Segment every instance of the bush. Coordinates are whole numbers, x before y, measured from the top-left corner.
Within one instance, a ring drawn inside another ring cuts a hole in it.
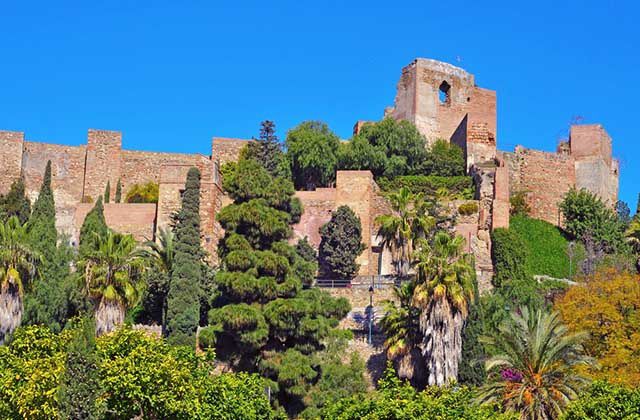
[[[527,246],[517,233],[510,229],[498,228],[491,233],[492,245],[492,258],[495,271],[493,280],[495,287],[500,287],[511,281],[522,280],[531,278],[530,274],[527,270],[529,256]]]
[[[322,239],[320,245],[319,259],[321,268],[329,278],[340,279],[352,279],[358,272],[360,266],[356,262],[357,257],[363,252],[365,246],[362,242],[362,227],[359,217],[347,206],[340,206],[332,215],[331,220],[321,227],[320,231]]]
[[[533,275],[545,275],[557,278],[570,278],[578,272],[579,262],[583,260],[585,255],[584,246],[578,242],[573,245],[573,256],[571,262],[569,257],[570,247],[570,242],[559,228],[547,222],[520,215],[511,217],[510,228],[524,243],[528,252],[528,258],[526,262],[526,270]]]
[[[635,389],[612,385],[605,382],[596,382],[591,385],[589,390],[580,395],[579,399],[571,403],[561,418],[563,420],[589,420],[593,419],[604,420],[631,419],[637,419],[640,412],[640,389]]]
[[[513,216],[518,215],[528,216],[532,210],[526,200],[526,191],[518,191],[511,195],[510,200],[510,214]]]
[[[456,199],[473,199],[475,188],[474,190],[473,179],[467,176],[454,176],[450,177],[417,175],[411,175],[407,176],[400,176],[392,179],[384,178],[380,178],[377,182],[381,189],[385,192],[390,192],[399,190],[404,187],[408,188],[413,194],[422,193],[429,197],[433,197],[440,194],[438,192],[444,189],[448,192],[449,198]]]
[[[478,212],[479,208],[477,203],[475,202],[468,202],[470,203],[465,203],[461,205],[458,207],[458,211],[461,215],[466,216],[474,214]]]
[[[126,203],[157,203],[159,195],[159,185],[151,181],[145,184],[135,184],[131,187],[127,193],[126,198]]]

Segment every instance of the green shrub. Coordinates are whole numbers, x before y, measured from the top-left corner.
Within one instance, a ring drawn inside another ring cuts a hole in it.
[[[519,236],[526,246],[529,256],[526,263],[526,270],[533,275],[545,275],[557,278],[569,278],[576,273],[579,262],[584,259],[585,252],[582,243],[576,242],[573,249],[573,258],[570,262],[569,247],[570,242],[559,228],[547,222],[520,215],[512,217],[510,221],[510,229]]]
[[[459,206],[458,208],[458,212],[462,215],[466,216],[474,214],[478,212],[479,208],[477,203],[475,202],[468,202],[470,203],[465,203]]]
[[[526,216],[530,214],[531,210],[529,205],[526,200],[526,191],[518,191],[511,195],[510,200],[510,215],[522,215]]]
[[[605,382],[596,382],[591,385],[589,390],[581,394],[578,400],[571,403],[561,418],[564,420],[577,420],[598,419],[603,420],[626,419],[637,419],[640,412],[640,389],[632,389],[617,385],[609,384]]]
[[[446,189],[450,198],[461,199],[473,199],[474,191],[474,187],[472,178],[467,176],[457,176],[447,177],[435,176],[412,175],[408,176],[400,176],[392,179],[384,178],[380,178],[377,182],[381,189],[385,192],[397,191],[406,186],[413,193],[422,193],[428,196],[434,196],[439,195],[439,190]]]
[[[491,233],[492,245],[492,258],[495,271],[493,280],[495,287],[500,287],[509,282],[526,279],[531,277],[527,270],[529,253],[526,244],[516,232],[510,229],[498,228]]]
[[[126,203],[157,203],[159,195],[159,185],[151,181],[145,184],[135,184],[131,187],[127,193],[126,198]]]

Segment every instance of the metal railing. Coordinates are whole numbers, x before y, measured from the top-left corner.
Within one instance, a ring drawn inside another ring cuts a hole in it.
[[[314,284],[316,287],[325,288],[367,288],[372,287],[376,289],[388,288],[399,285],[409,278],[402,278],[395,275],[373,275],[371,276],[357,276],[352,279],[329,279],[317,278]]]

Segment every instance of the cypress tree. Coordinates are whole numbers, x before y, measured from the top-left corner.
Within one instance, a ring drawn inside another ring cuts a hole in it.
[[[168,296],[167,301],[167,331],[168,339],[171,343],[181,345],[194,345],[196,332],[200,318],[200,284],[202,275],[201,264],[204,255],[200,242],[200,218],[199,214],[200,200],[200,171],[196,168],[192,168],[188,171],[182,202],[182,207],[175,218],[175,250]]]
[[[357,257],[361,254],[365,247],[362,242],[362,229],[359,217],[347,206],[340,206],[332,215],[331,220],[321,228],[320,232],[322,237],[320,245],[319,256],[321,269],[331,278],[340,279],[352,279],[357,273],[360,265],[356,263]]]
[[[21,224],[23,224],[28,220],[31,213],[31,204],[25,193],[25,185],[22,177],[13,182],[8,193],[2,197],[0,194],[0,222],[5,223],[10,217],[15,216],[19,219]]]
[[[60,408],[61,417],[65,419],[101,419],[104,411],[103,405],[98,402],[101,391],[99,373],[97,363],[95,339],[95,324],[91,318],[81,319],[73,338],[67,348],[65,364],[65,371],[63,375],[59,392]]]
[[[86,255],[92,251],[95,235],[105,235],[108,229],[104,215],[104,209],[102,201],[102,197],[99,197],[94,207],[87,215],[80,230],[79,241],[79,252],[81,256]]]
[[[33,212],[30,218],[30,234],[33,248],[39,252],[43,258],[40,268],[41,277],[34,281],[32,289],[28,291],[25,297],[23,323],[28,324],[44,324],[55,331],[61,330],[64,324],[74,311],[73,307],[81,306],[80,302],[71,302],[75,293],[73,282],[69,275],[70,273],[69,264],[71,260],[71,252],[65,244],[57,245],[58,235],[55,224],[56,217],[54,197],[51,182],[52,182],[51,161],[48,161],[46,167],[40,192],[33,208]]]
[[[110,189],[111,189],[110,185],[110,181],[108,181],[106,187],[105,186],[104,199],[104,203],[109,203],[110,201]]]
[[[115,203],[121,203],[122,191],[122,184],[120,179],[118,179],[115,195]]]

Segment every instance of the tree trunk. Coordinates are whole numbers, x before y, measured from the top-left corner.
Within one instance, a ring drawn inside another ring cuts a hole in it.
[[[457,381],[459,363],[461,359],[462,345],[462,332],[464,320],[461,313],[453,309],[446,298],[433,299],[422,313],[420,319],[420,327],[423,334],[422,351],[428,371],[428,385],[435,385],[440,386],[445,385],[452,381]]]
[[[124,306],[117,302],[104,299],[102,299],[95,311],[96,325],[96,335],[100,336],[115,330],[117,326],[123,324],[125,315],[125,310]]]
[[[9,281],[6,285],[1,287],[0,294],[0,345],[4,343],[6,337],[10,334],[20,325],[23,313],[23,301],[17,287]]]
[[[398,374],[398,377],[404,380],[408,380],[414,387],[421,388],[426,384],[427,372],[424,358],[420,349],[418,348],[414,348],[408,353],[395,359],[395,367]]]

